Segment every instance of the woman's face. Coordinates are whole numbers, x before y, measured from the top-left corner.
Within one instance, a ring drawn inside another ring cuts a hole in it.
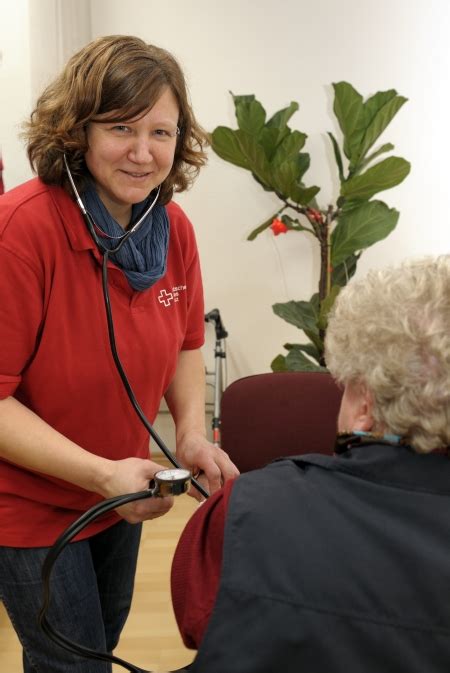
[[[121,226],[125,227],[129,224],[131,213],[131,206],[145,199],[153,189],[162,183],[171,171],[176,147],[179,110],[175,97],[170,89],[166,88],[162,95],[148,112],[137,120],[118,122],[101,122],[101,117],[89,123],[87,131],[88,149],[85,155],[86,164],[95,182],[98,193],[105,206]]]

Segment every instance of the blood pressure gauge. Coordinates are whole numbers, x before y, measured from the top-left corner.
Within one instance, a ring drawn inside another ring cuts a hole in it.
[[[155,484],[154,495],[160,497],[180,495],[187,492],[190,485],[191,475],[190,470],[179,468],[172,468],[170,469],[162,470],[157,472],[154,477]]]

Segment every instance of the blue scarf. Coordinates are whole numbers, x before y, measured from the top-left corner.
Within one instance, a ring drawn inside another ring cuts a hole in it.
[[[147,289],[165,275],[169,240],[169,220],[165,206],[156,205],[137,229],[123,245],[117,253],[113,254],[111,258],[117,266],[123,270],[132,288],[139,291]],[[102,237],[102,244],[110,250],[119,244],[119,237],[124,235],[124,230],[111,215],[101,200],[91,182],[83,194],[83,199],[85,206],[100,229],[112,238]],[[151,194],[145,200],[132,206],[132,212],[131,223],[137,222],[140,216],[150,204],[152,196]],[[102,236],[99,230],[97,235]]]

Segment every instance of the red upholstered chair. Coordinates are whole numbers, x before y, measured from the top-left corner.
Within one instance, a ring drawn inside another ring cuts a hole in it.
[[[337,419],[342,393],[328,373],[310,372],[290,372],[260,374],[242,378],[229,385],[224,391],[221,402],[221,445],[242,473],[260,467],[277,457],[309,453],[332,453],[336,434]]]

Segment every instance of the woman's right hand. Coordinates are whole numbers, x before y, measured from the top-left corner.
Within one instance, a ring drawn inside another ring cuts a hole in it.
[[[148,490],[150,483],[156,472],[166,468],[148,459],[130,458],[121,460],[111,462],[111,470],[104,483],[101,494],[106,498]],[[147,499],[131,502],[116,509],[119,515],[130,523],[136,523],[162,516],[168,512],[173,505],[173,497],[152,497]]]
[[[90,492],[97,493],[106,498],[147,490],[156,472],[165,468],[147,459],[131,458],[115,461],[90,453],[55,430],[33,412],[13,397],[0,400],[0,457],[27,469],[39,472],[64,480]],[[119,514],[131,524],[161,516],[173,506],[172,498],[149,498],[128,504],[118,509]]]

